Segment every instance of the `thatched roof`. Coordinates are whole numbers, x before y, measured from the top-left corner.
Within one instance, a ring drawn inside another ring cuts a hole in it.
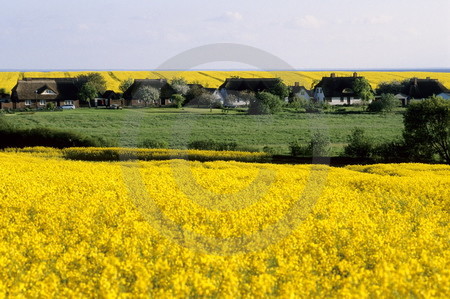
[[[225,82],[218,89],[225,89],[228,91],[246,91],[259,92],[267,90],[273,87],[279,82],[279,78],[227,78]]]
[[[78,89],[76,85],[76,79],[68,78],[25,78],[24,80],[19,80],[12,90],[12,94],[11,98],[16,101],[31,100],[77,100]]]
[[[301,92],[303,90],[305,91],[308,96],[312,96],[312,92],[305,87],[306,86],[294,85],[296,86],[291,86],[291,94],[294,95]]]
[[[445,92],[449,92],[449,90],[441,83],[436,79],[432,79],[428,78],[426,79],[422,79],[412,78],[409,82],[409,95],[411,98],[420,99],[427,98]]]
[[[314,87],[315,91],[319,87],[321,87],[324,93],[325,97],[352,97],[356,96],[353,90],[353,86],[356,79],[364,77],[359,76],[355,73],[352,77],[337,77],[333,74],[329,77],[323,77],[321,81]]]

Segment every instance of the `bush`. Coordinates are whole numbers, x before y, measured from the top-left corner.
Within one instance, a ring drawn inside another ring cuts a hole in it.
[[[450,101],[437,97],[432,97],[422,101],[410,104],[407,109],[404,115],[404,123],[405,129],[403,135],[406,143],[412,151],[413,156],[421,158],[429,158],[439,154],[441,160],[450,164]]]
[[[173,94],[171,98],[172,98],[173,104],[174,102],[177,107],[178,108],[182,108],[182,106],[185,101],[185,97],[181,94]]]
[[[330,142],[329,137],[324,134],[320,132],[315,132],[313,135],[311,140],[308,146],[309,151],[311,152],[313,156],[326,156],[329,154],[330,150]]]
[[[289,145],[289,149],[292,156],[310,156],[311,154],[306,145],[304,145],[299,141],[294,141]]]
[[[325,135],[319,132],[315,132],[307,145],[303,145],[300,141],[296,141],[292,142],[289,146],[290,150],[292,156],[325,156],[329,155],[330,151],[330,143],[329,138]]]
[[[212,140],[195,140],[197,141],[193,141],[189,142],[188,147],[190,149],[206,150],[223,151],[232,151],[236,150],[237,146],[237,142],[219,142]]]
[[[145,139],[140,145],[140,147],[145,148],[158,148],[165,149],[169,147],[168,142],[164,141],[160,141],[149,139]]]
[[[248,111],[249,114],[257,115],[260,114],[274,114],[280,112],[282,109],[283,103],[279,97],[268,92],[261,92],[256,94],[256,97],[250,101],[250,105]]]
[[[54,110],[56,108],[55,103],[51,102],[50,102],[46,104],[46,109],[49,110]]]
[[[368,106],[367,110],[370,112],[388,112],[392,111],[393,108],[397,106],[399,101],[398,100],[393,94],[382,94],[380,99],[375,100],[371,102]]]
[[[37,146],[41,146],[57,148],[64,148],[78,146],[108,146],[111,144],[105,140],[100,138],[96,139],[76,133],[56,130],[45,128],[21,129],[15,129],[8,126],[0,126],[0,148],[5,148],[12,147],[19,148]]]
[[[371,157],[374,149],[374,145],[371,139],[366,136],[364,130],[360,128],[356,128],[352,130],[352,133],[348,137],[348,143],[346,147],[345,145],[344,151],[344,155],[348,157],[361,158],[367,158]]]
[[[394,141],[386,142],[381,144],[377,146],[373,149],[373,155],[377,161],[386,163],[387,162],[394,162],[398,163],[401,162],[409,162],[413,160],[418,160],[411,156],[409,148],[403,140],[396,140]],[[426,161],[421,160],[425,163]]]

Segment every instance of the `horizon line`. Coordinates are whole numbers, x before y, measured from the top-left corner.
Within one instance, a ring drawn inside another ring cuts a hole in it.
[[[11,68],[0,69],[0,72],[50,72],[67,71],[71,72],[104,71],[169,71],[177,72],[192,71],[222,71],[226,72],[239,71],[266,72],[289,71],[317,72],[334,71],[342,71],[349,72],[356,71],[371,72],[369,71],[378,72],[390,72],[388,71],[397,72],[424,72],[428,71],[443,72],[450,72],[450,67],[431,67],[429,68],[328,68],[301,68],[289,70],[287,69],[271,69],[267,70],[249,69],[240,68],[220,69],[222,68],[214,69],[198,69],[196,68],[187,70],[179,69],[125,69],[121,68],[113,69],[95,69],[91,68],[67,69],[58,68],[52,69],[51,68],[47,69],[32,68],[28,69],[19,68],[15,69]]]

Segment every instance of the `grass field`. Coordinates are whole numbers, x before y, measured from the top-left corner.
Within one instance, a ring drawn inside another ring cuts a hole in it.
[[[372,139],[380,142],[394,139],[402,134],[402,116],[400,112],[385,115],[379,114],[358,113],[340,114],[331,113],[319,114],[310,114],[286,112],[278,115],[262,115],[256,116],[233,112],[222,114],[221,110],[187,108],[180,110],[173,108],[161,108],[112,110],[82,108],[71,111],[24,113],[18,113],[4,116],[9,123],[19,128],[45,127],[61,129],[84,133],[96,137],[104,137],[113,141],[117,146],[131,147],[138,146],[144,139],[161,140],[168,142],[172,148],[184,148],[189,141],[212,139],[216,141],[235,141],[241,149],[252,149],[261,150],[266,146],[272,147],[279,153],[288,153],[288,145],[293,141],[299,139],[306,143],[310,138],[312,132],[319,131],[330,136],[334,155],[339,154],[347,141],[347,136],[355,126],[363,128]]]
[[[160,78],[169,79],[176,77],[183,77],[190,83],[199,83],[206,87],[216,88],[222,84],[226,78],[234,76],[239,76],[243,78],[257,78],[280,77],[286,84],[291,85],[297,82],[309,88],[314,81],[319,80],[325,76],[329,76],[331,72],[335,72],[337,76],[351,76],[353,72],[331,71],[312,72],[302,71],[276,71],[272,72],[262,71],[100,71],[107,82],[107,88],[118,91],[120,82],[128,78],[139,79],[143,79],[147,78],[154,79]],[[359,72],[359,74],[367,78],[374,88],[382,81],[401,80],[414,77],[423,78],[429,77],[439,79],[445,86],[450,87],[450,73],[426,72]],[[0,88],[4,88],[8,91],[12,89],[19,79],[26,77],[75,77],[89,72],[0,72]]]

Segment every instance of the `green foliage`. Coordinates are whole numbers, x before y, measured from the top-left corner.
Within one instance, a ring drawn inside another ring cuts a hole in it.
[[[280,112],[282,108],[283,103],[279,97],[271,93],[267,92],[261,92],[256,94],[255,98],[251,100],[248,112],[250,114],[274,114]]]
[[[203,88],[197,85],[193,85],[186,94],[185,97],[186,100],[185,103],[189,103],[194,100],[199,98],[205,91]]]
[[[140,145],[140,147],[146,148],[165,149],[169,148],[169,144],[165,141],[149,139],[145,139]]]
[[[232,151],[236,150],[237,146],[237,142],[220,142],[216,141],[209,139],[211,140],[198,140],[192,141],[188,143],[188,148],[190,149],[205,150],[226,151]]]
[[[308,151],[308,146],[304,145],[298,140],[290,143],[289,146],[290,154],[293,156],[310,156],[311,154],[309,150]]]
[[[374,149],[374,145],[372,139],[366,136],[365,131],[360,128],[354,128],[351,133],[348,137],[348,143],[346,147],[345,145],[344,151],[344,155],[348,157],[361,158],[367,158],[371,157]]]
[[[408,107],[404,116],[404,125],[405,129],[403,135],[406,142],[412,152],[416,157],[430,159],[434,154],[438,154],[443,161],[450,164],[450,102],[438,97],[432,97],[419,102],[411,103]]]
[[[159,90],[153,87],[149,86],[141,86],[138,90],[136,94],[136,98],[143,100],[146,104],[147,105],[151,104],[152,105],[157,105],[159,102],[160,94]]]
[[[55,108],[55,103],[51,102],[50,102],[46,104],[46,109],[49,110],[54,110]]]
[[[78,133],[69,132],[45,128],[19,129],[15,129],[7,125],[0,126],[0,148],[6,148],[11,147],[18,148],[34,146],[42,146],[58,148],[62,148],[80,146],[84,147],[93,146],[108,146],[111,144],[104,139],[99,138],[97,139]]]
[[[123,94],[133,83],[135,81],[131,78],[129,78],[125,80],[120,83],[119,88]]]
[[[369,81],[365,78],[357,78],[354,82],[353,86],[353,90],[358,97],[364,102],[362,103],[366,103],[368,102],[374,98],[374,95],[371,87]]]
[[[83,85],[87,84],[85,83],[90,83],[91,85],[95,87],[96,92],[102,94],[105,92],[107,84],[106,80],[105,80],[101,74],[97,72],[93,72],[86,75],[80,75],[77,77],[79,82]]]
[[[382,94],[380,98],[371,102],[366,109],[370,112],[391,112],[394,107],[398,106],[399,100],[395,98],[394,94]]]
[[[289,146],[291,155],[294,156],[311,156],[315,157],[326,156],[330,154],[330,141],[328,136],[322,133],[317,131],[318,132],[314,132],[308,144],[307,145],[303,145],[300,140],[292,142]]]
[[[0,94],[6,94],[6,89],[4,88],[0,88]]]
[[[330,141],[329,136],[326,135],[320,132],[315,132],[312,137],[310,142],[308,146],[308,150],[312,153],[313,156],[327,156],[330,152]]]
[[[284,83],[281,78],[277,78],[277,82],[273,87],[268,90],[268,92],[279,97],[280,99],[284,99],[289,96],[289,89],[287,85],[285,84]]]
[[[88,83],[83,84],[79,92],[78,96],[81,101],[88,102],[91,100],[95,99],[98,95],[98,92],[96,88],[94,83],[90,82],[86,82]]]
[[[298,112],[302,111],[306,111],[307,108],[311,105],[311,101],[308,100],[301,97],[295,96],[291,99],[291,100],[288,106],[292,108],[296,111]]]
[[[177,108],[181,108],[185,100],[185,97],[181,94],[173,94],[171,98],[172,98],[173,102],[176,104]]]
[[[392,141],[384,142],[376,146],[373,150],[373,155],[377,161],[384,163],[389,162],[399,163],[400,162],[404,162],[419,161],[413,158],[415,157],[411,155],[409,148],[406,144],[404,140],[400,139],[397,139]],[[422,160],[423,162],[427,161]]]
[[[384,94],[382,93],[389,94],[395,94],[393,95],[400,93],[408,93],[408,87],[410,80],[411,79],[406,79],[402,81],[401,82],[396,80],[395,80],[388,82],[382,82],[377,86],[376,91],[377,94]]]

